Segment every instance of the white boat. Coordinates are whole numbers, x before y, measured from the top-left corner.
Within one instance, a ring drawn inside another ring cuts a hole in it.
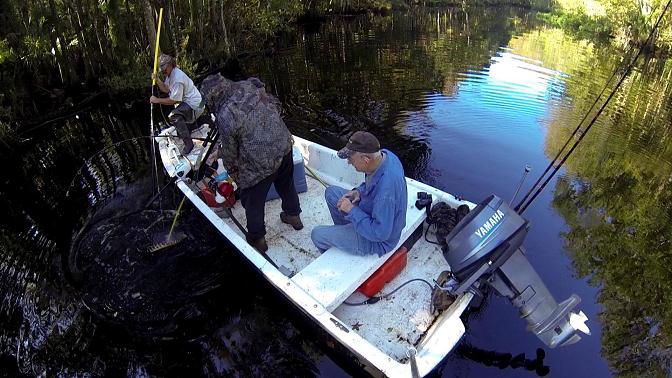
[[[481,281],[467,279],[453,283],[452,293],[455,299],[444,311],[431,310],[432,289],[422,282],[411,282],[393,294],[373,304],[353,306],[346,303],[360,303],[368,298],[357,290],[418,229],[422,229],[427,211],[415,207],[419,191],[431,194],[435,203],[442,201],[455,208],[463,204],[472,209],[477,205],[407,177],[408,194],[406,223],[398,247],[383,256],[355,256],[334,248],[320,254],[310,239],[311,228],[332,223],[324,198],[324,183],[348,188],[356,186],[364,180],[364,175],[355,171],[346,161],[337,157],[334,150],[294,136],[295,169],[305,168],[310,173],[305,177],[307,190],[299,194],[304,228],[298,231],[280,221],[280,199],[271,200],[266,203],[267,255],[274,264],[248,244],[243,233],[223,209],[209,207],[199,195],[200,185],[185,177],[176,179],[176,185],[213,226],[239,250],[279,292],[354,356],[365,371],[375,376],[400,377],[426,376],[456,347],[466,330],[461,317],[478,294]],[[442,272],[451,270],[440,246],[428,242],[421,236],[408,252],[406,268],[385,286],[379,295],[386,293],[412,279],[421,278],[433,284]],[[195,140],[195,147],[186,158],[176,153],[179,140],[170,136],[176,134],[170,126],[155,138],[164,168],[170,177],[175,177],[185,164],[196,167],[206,153],[202,140]],[[245,225],[245,214],[240,203],[231,208],[235,219]],[[555,338],[555,344],[576,342],[578,336],[572,332]],[[205,138],[209,127],[205,125],[191,135],[196,138]],[[568,314],[558,314],[559,305],[550,309],[555,317]],[[548,329],[533,330],[545,341],[540,334]],[[574,300],[565,308],[570,308],[578,302]],[[491,218],[485,225],[495,226]],[[536,324],[544,329],[549,324]],[[437,237],[430,232],[429,239]],[[544,318],[551,316],[545,311]]]

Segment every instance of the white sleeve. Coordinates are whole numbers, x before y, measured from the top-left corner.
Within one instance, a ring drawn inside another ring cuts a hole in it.
[[[184,98],[184,87],[183,83],[179,82],[178,82],[171,84],[169,97],[174,101],[178,102],[182,102]]]

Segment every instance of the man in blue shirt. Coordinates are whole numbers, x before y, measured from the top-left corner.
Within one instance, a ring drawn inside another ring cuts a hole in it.
[[[334,186],[328,187],[325,192],[325,197],[334,225],[316,227],[312,230],[311,240],[322,253],[333,246],[350,253],[361,255],[376,254],[380,256],[392,250],[398,242],[406,221],[407,191],[403,168],[397,156],[387,149],[381,149],[378,139],[370,133],[358,131],[351,136],[346,146],[337,153],[339,157],[347,160],[359,172],[365,173],[365,182],[352,190]]]

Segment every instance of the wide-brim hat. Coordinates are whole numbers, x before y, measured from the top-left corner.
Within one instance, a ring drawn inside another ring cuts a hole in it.
[[[346,159],[351,156],[354,152],[367,153],[374,153],[380,151],[380,144],[377,138],[371,133],[363,131],[356,131],[349,139],[345,147],[342,148],[337,154],[339,158]]]

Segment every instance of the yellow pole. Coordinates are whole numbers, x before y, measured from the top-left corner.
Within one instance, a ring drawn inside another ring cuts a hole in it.
[[[158,57],[159,45],[161,28],[162,22],[162,18],[163,8],[160,8],[156,40],[155,47],[154,62],[153,69],[153,73],[157,73]],[[153,78],[152,85],[156,85],[156,81],[155,78]]]
[[[186,198],[186,195],[185,195],[179,205],[173,220],[169,233],[166,239],[166,241],[170,241],[170,239],[171,237],[179,215],[183,204]]]
[[[306,164],[304,164],[304,167],[309,171],[310,175],[323,185],[326,189],[328,187],[326,183],[318,177],[316,173]]]
[[[154,61],[152,79],[152,96],[153,94],[153,88],[156,84],[156,74],[157,70],[160,35],[162,19],[163,8],[160,8],[155,47]],[[156,181],[157,192],[159,191],[158,178],[158,173],[156,163],[155,140],[152,138],[151,142],[152,159],[153,171],[154,177]],[[153,110],[155,104],[151,103],[150,108],[150,136],[154,138],[154,132]]]

